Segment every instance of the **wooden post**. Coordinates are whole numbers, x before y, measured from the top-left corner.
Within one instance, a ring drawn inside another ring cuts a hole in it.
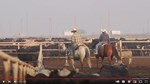
[[[34,75],[35,77],[35,71],[32,67],[30,70],[33,77]]]
[[[115,47],[118,51],[118,42],[115,42]]]
[[[19,81],[23,81],[23,65],[21,64],[19,64]],[[23,83],[21,82],[20,82],[21,84]]]
[[[120,54],[120,57],[122,57],[122,41],[120,39],[119,43],[120,47],[119,45]]]
[[[20,43],[18,41],[18,49],[20,49]]]
[[[2,59],[4,68],[3,72],[4,71],[3,75],[4,73],[4,81],[3,79],[4,82],[2,83],[7,83],[5,84],[11,83],[10,78],[11,76],[12,78],[11,74],[11,70],[12,70],[13,78],[14,83],[18,83],[16,82],[19,81],[19,84],[27,83],[25,81],[25,77],[27,73],[32,76],[35,76],[36,72],[36,71],[35,67],[34,67],[19,60],[8,55],[9,54],[5,54],[5,53],[0,51],[0,59]]]
[[[18,68],[19,70],[18,63],[19,62],[14,62],[12,63],[13,73],[13,81],[18,81],[18,74],[19,76],[18,71],[19,71]]]
[[[43,59],[42,48],[42,44],[40,44],[40,49],[38,57],[38,69],[39,71],[42,70],[44,65],[43,64]]]
[[[10,73],[11,69],[10,60],[8,58],[7,60],[3,60],[4,70],[4,80],[8,82],[10,78]]]
[[[26,73],[26,65],[23,65],[23,81],[25,81]]]

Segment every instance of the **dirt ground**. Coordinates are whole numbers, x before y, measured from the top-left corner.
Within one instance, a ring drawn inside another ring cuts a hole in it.
[[[144,58],[133,58],[133,60],[131,64],[129,65],[127,65],[129,73],[129,76],[135,78],[139,77],[142,78],[150,78],[150,57],[146,57]],[[45,68],[52,70],[53,69],[63,69],[61,68],[66,67],[64,66],[65,64],[65,59],[63,58],[45,58],[44,61]],[[93,68],[89,69],[86,62],[84,62],[84,68],[82,72],[87,73],[94,73],[98,72],[100,67],[101,67],[100,60],[99,63],[99,68],[96,67],[96,62],[95,58],[91,58],[92,66],[92,67]],[[75,61],[75,66],[78,68],[80,68],[80,63],[79,61]],[[0,61],[0,72],[3,73],[3,70],[2,61]],[[123,61],[126,65],[128,61],[127,60],[123,60]],[[105,60],[105,63],[107,63],[107,57]],[[70,66],[69,69],[72,69]],[[0,76],[1,77],[2,77],[2,73]]]
[[[133,60],[131,64],[129,66],[128,64],[128,60],[126,59],[123,60],[124,63],[128,65],[127,66],[129,72],[129,76],[135,78],[139,77],[142,78],[150,78],[150,58],[148,57],[144,58],[133,58]],[[47,58],[49,59],[44,59],[44,62],[45,68],[50,69],[57,69],[57,68],[61,69],[66,66],[64,66],[65,64],[65,59],[61,58]],[[95,58],[93,58],[91,60],[92,64],[92,68],[90,69],[89,69],[86,62],[84,62],[84,68],[82,72],[87,73],[94,73],[98,72],[100,67],[101,67],[100,60],[99,63],[99,68],[97,68],[96,63],[96,62]],[[81,66],[79,61],[75,61],[75,65],[76,67],[81,69],[80,66]],[[105,63],[107,63],[107,57],[105,60]],[[72,69],[70,65],[69,69]]]

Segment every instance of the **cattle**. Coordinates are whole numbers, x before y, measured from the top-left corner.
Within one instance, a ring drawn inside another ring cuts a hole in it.
[[[48,71],[50,70],[43,70],[37,73],[34,77],[29,75],[26,75],[26,80],[27,84],[34,84],[32,83],[37,84],[68,84],[73,83],[74,84],[74,81],[73,81],[68,78],[72,78],[75,73],[76,75],[76,71],[72,70],[74,71],[71,71],[65,68],[61,69],[63,70],[56,69]]]
[[[50,70],[44,69],[42,70],[35,74],[37,75],[33,76],[30,76],[28,73],[26,76],[26,83],[29,84],[49,84],[49,81],[46,80],[48,79],[51,72]]]
[[[147,56],[145,53],[146,50],[143,49],[147,49],[147,48],[149,44],[147,43],[123,43],[122,46],[123,49],[128,49],[132,51],[132,55],[135,56]],[[135,49],[135,50],[134,51],[134,49]]]
[[[89,73],[78,72],[78,68],[77,70],[70,70],[66,68],[60,69],[48,70],[44,70],[39,73],[34,77],[28,76],[30,78],[34,78],[34,80],[26,80],[27,82],[27,84],[34,83],[39,84],[43,83],[41,84],[97,84],[110,83],[114,83],[114,80],[102,80],[100,79],[107,78],[124,78],[128,77],[128,71],[126,66],[124,65],[104,65],[100,68],[99,72],[91,74]],[[46,73],[46,74],[44,73],[45,71]]]
[[[131,64],[132,60],[132,51],[122,51],[121,54],[121,61],[124,59],[129,59],[129,64]],[[117,59],[115,57],[116,61],[117,63]],[[120,51],[119,54],[120,56]]]
[[[143,45],[142,48],[142,56],[150,56],[150,50],[147,49],[150,49],[150,45],[149,44],[147,45]],[[148,50],[143,50],[146,49]]]
[[[100,72],[101,77],[108,78],[124,78],[129,76],[127,66],[122,64],[115,64],[113,65],[103,65],[100,69],[99,74]]]
[[[32,76],[28,74],[27,73],[25,77],[26,83],[27,84],[34,84],[34,80],[33,82],[34,76]]]
[[[37,63],[36,63],[38,58],[39,48],[39,46],[29,46],[27,47],[21,47],[21,48],[17,50],[18,56],[19,59],[23,61],[28,63],[33,62],[35,67]]]
[[[43,51],[44,49],[43,54],[45,56],[49,56],[53,57],[54,55],[54,57],[59,56],[65,56],[66,52],[65,54],[65,48],[64,50],[65,46],[64,45],[66,44],[63,43],[53,43],[55,44],[43,45]]]

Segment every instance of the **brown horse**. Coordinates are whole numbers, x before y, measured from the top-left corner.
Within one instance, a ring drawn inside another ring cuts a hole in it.
[[[96,55],[97,65],[98,68],[99,57],[101,57],[102,62],[101,62],[103,65],[104,57],[106,57],[108,58],[109,65],[110,64],[112,63],[113,56],[115,56],[117,58],[118,62],[121,62],[121,59],[115,47],[111,44],[104,44],[103,46],[99,46],[98,51],[98,55]],[[98,40],[94,39],[96,40],[93,40],[94,47],[98,42]]]

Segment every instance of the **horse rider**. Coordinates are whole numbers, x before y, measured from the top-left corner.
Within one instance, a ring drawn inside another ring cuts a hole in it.
[[[102,44],[106,44],[110,43],[110,41],[109,34],[108,34],[106,29],[101,29],[101,33],[102,32],[99,37],[99,42],[96,46],[95,51],[95,55],[99,54],[98,53],[98,47],[104,45]]]
[[[76,28],[73,28],[71,31],[73,34],[71,38],[71,44],[72,42],[71,50],[73,51],[79,48],[79,46],[84,46],[86,44],[84,44],[81,36],[78,32]]]

